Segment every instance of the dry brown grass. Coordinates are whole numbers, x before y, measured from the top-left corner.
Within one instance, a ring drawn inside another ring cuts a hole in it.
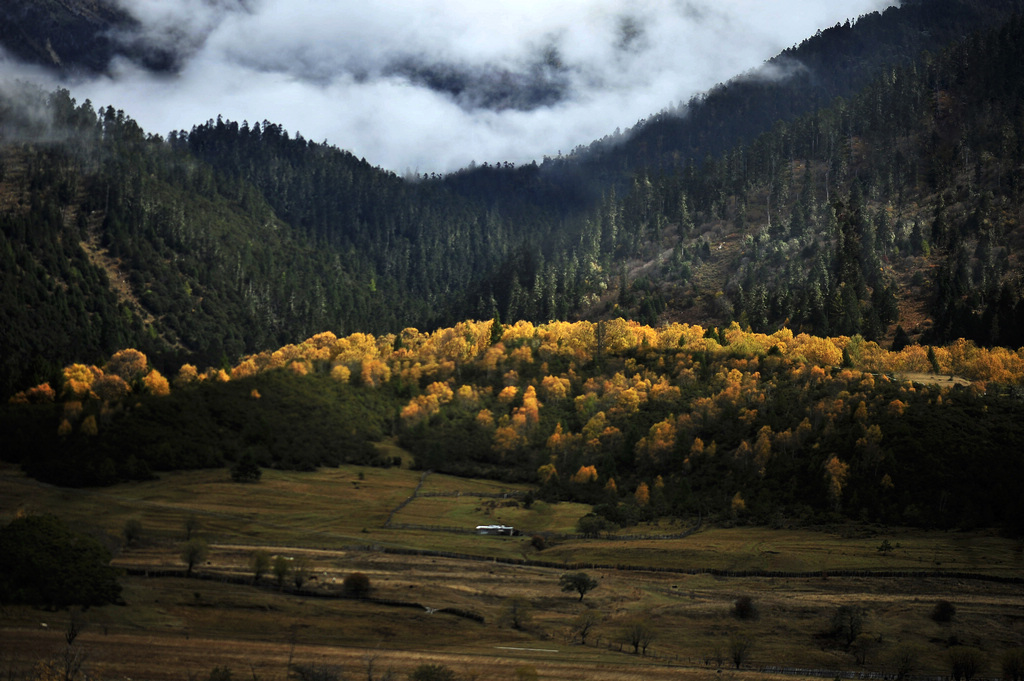
[[[223,470],[172,474],[161,481],[82,491],[59,490],[30,481],[8,467],[0,470],[0,517],[5,521],[19,511],[49,511],[115,538],[127,517],[143,520],[143,544],[121,552],[115,562],[125,567],[181,567],[178,550],[187,513],[202,519],[200,533],[212,543],[205,575],[248,575],[248,559],[257,548],[294,557],[307,556],[314,576],[305,595],[281,593],[266,579],[261,587],[198,579],[125,577],[125,607],[93,608],[84,614],[89,625],[77,644],[88,650],[88,665],[95,678],[204,679],[215,665],[231,667],[235,678],[286,679],[287,662],[338,664],[349,678],[365,678],[365,656],[375,655],[378,672],[390,666],[402,674],[423,662],[446,664],[465,678],[514,679],[516,667],[534,667],[542,679],[750,678],[752,671],[721,673],[704,665],[717,649],[726,655],[730,638],[740,632],[757,640],[750,664],[856,669],[852,655],[823,634],[833,611],[843,603],[865,608],[865,630],[881,639],[866,668],[887,670],[887,657],[899,641],[922,648],[924,671],[942,674],[944,649],[951,639],[981,648],[993,666],[1002,650],[1024,640],[1024,587],[975,580],[847,578],[821,576],[842,569],[946,569],[1007,575],[1024,575],[1020,545],[990,533],[937,533],[859,528],[855,534],[750,528],[710,528],[682,540],[569,541],[537,553],[525,537],[504,538],[381,529],[386,514],[414,490],[421,474],[410,471],[346,468],[303,474],[268,471],[259,485],[232,485]],[[601,585],[581,602],[558,589],[561,569],[384,553],[373,545],[415,546],[488,556],[657,567],[804,570],[817,574],[804,579],[732,578],[609,569],[589,570]],[[68,615],[7,606],[0,624],[0,673],[19,673],[59,649]],[[465,493],[462,497],[424,497],[405,507],[413,516],[474,522],[482,500]],[[423,610],[322,596],[336,592],[344,576],[356,570],[369,575],[377,598],[420,603]],[[630,655],[621,633],[626,623],[641,616],[658,630],[647,657]],[[532,509],[500,507],[554,527],[565,525],[585,508],[541,505]],[[570,630],[573,619],[586,608],[604,617],[585,647],[574,643]],[[523,632],[502,624],[509,597],[528,599],[533,617]],[[936,600],[952,600],[958,611],[951,625],[934,624],[928,616]],[[750,595],[761,614],[756,621],[739,621],[729,614],[734,601]],[[435,490],[457,485],[465,492],[493,490],[493,483],[430,477]],[[484,623],[425,609],[456,608],[483,616]],[[885,556],[876,549],[883,537],[899,547]],[[668,533],[666,524],[648,531]]]

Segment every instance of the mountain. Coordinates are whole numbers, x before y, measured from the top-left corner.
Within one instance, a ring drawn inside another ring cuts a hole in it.
[[[139,27],[137,21],[128,13],[107,0],[7,0],[0,9],[0,45],[21,60],[67,73],[85,72],[98,73],[107,71],[114,57],[125,57],[155,71],[168,71],[176,65],[173,51],[141,42],[132,37]]]
[[[541,164],[479,166],[441,177],[401,178],[331,146],[307,141],[268,121],[251,125],[218,119],[164,137],[146,133],[124,112],[77,102],[66,92],[6,91],[0,100],[0,252],[3,396],[57,375],[69,361],[98,362],[123,346],[140,347],[158,367],[175,368],[187,359],[203,366],[228,366],[240,356],[324,330],[394,332],[406,326],[433,328],[467,318],[681,320],[722,327],[735,318],[759,331],[792,325],[794,329],[887,340],[939,342],[963,335],[982,343],[1018,343],[1021,292],[1017,222],[1020,194],[1019,22],[1001,23],[1019,4],[992,0],[921,0],[824,31],[771,62],[776,78],[746,75],[690,102],[684,111],[659,114],[630,131]],[[40,44],[40,35],[68,36],[67,45],[85,44],[122,20],[97,4],[69,2],[9,4],[4,44]],[[45,11],[48,18],[29,29],[27,17]],[[63,67],[98,68],[65,56]],[[45,29],[73,25],[66,34]],[[58,55],[74,55],[59,41]]]

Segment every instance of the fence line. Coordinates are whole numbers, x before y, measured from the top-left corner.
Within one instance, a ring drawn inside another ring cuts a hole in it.
[[[420,489],[428,476],[433,471],[425,470],[422,475],[411,495],[404,500],[390,512],[387,519],[384,524],[384,528],[389,528],[395,514],[396,514],[415,499],[419,494]]]

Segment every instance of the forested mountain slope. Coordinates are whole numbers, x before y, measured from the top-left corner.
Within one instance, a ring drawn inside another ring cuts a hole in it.
[[[71,360],[99,361],[122,346],[139,347],[161,368],[189,359],[201,366],[227,366],[242,355],[323,330],[393,332],[408,326],[432,328],[466,318],[549,319],[631,317],[652,323],[676,318],[722,327],[735,317],[761,331],[787,323],[799,329],[889,339],[902,321],[911,337],[939,342],[964,334],[982,343],[1016,343],[1020,306],[1018,226],[1020,206],[1019,22],[914,62],[909,53],[1007,14],[1014,2],[936,0],[904,6],[823,32],[785,56],[812,64],[777,82],[745,79],[721,88],[687,108],[687,117],[660,116],[637,129],[631,138],[606,142],[570,158],[517,167],[485,165],[443,177],[400,178],[336,148],[294,137],[275,124],[214,121],[163,137],[146,134],[123,112],[75,102],[68,93],[5,92],[0,99],[0,187],[3,395],[50,378]],[[759,111],[758,97],[807,104],[814,112],[776,125],[754,139],[763,122],[727,123],[719,103],[738,98]],[[883,74],[855,96],[812,109],[824,88],[850,88],[878,71]],[[681,127],[654,144],[650,135],[670,123]],[[897,56],[902,65],[881,69],[887,55]]]
[[[1024,69],[1024,25],[1018,17],[995,31],[977,35],[923,61],[889,70],[855,96],[786,123],[780,122],[748,146],[737,147],[697,168],[637,176],[625,198],[605,204],[601,223],[616,236],[620,255],[632,259],[638,281],[622,283],[619,300],[656,300],[658,308],[680,318],[712,323],[735,317],[759,330],[785,324],[822,333],[861,334],[870,339],[891,337],[897,323],[907,326],[900,342],[912,337],[930,341],[964,336],[986,344],[1022,345],[1021,275],[1022,217],[1024,213]]]
[[[916,61],[923,52],[938,52],[978,31],[990,31],[1024,9],[1024,4],[1018,0],[906,0],[899,5],[823,30],[768,61],[762,69],[734,79],[642,121],[625,135],[608,138],[578,149],[565,160],[566,165],[583,167],[581,172],[610,180],[627,178],[641,170],[653,171],[702,163],[709,157],[716,157],[741,144],[748,144],[778,121],[787,121],[831,103],[837,97],[850,97],[887,70]]]

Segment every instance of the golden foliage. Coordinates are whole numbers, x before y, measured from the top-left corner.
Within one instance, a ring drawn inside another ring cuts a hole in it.
[[[111,402],[116,401],[121,399],[131,392],[131,387],[120,375],[114,374],[100,376],[92,383],[92,391],[99,399]]]
[[[256,363],[251,357],[244,360],[236,366],[231,369],[231,377],[237,380],[253,376],[257,374],[259,370]]]
[[[478,425],[487,429],[493,429],[495,424],[493,414],[489,409],[481,409],[478,413],[475,420]]]
[[[650,503],[650,491],[648,485],[644,482],[640,482],[634,492],[634,500],[639,507],[647,507]]]
[[[553,479],[557,479],[558,475],[558,471],[553,462],[552,463],[544,464],[538,468],[538,477],[542,484],[547,484]]]
[[[391,373],[390,367],[384,362],[378,359],[364,359],[362,363],[360,377],[363,384],[370,387],[378,388],[391,379]]]
[[[132,348],[127,348],[114,353],[103,369],[105,373],[120,376],[126,383],[131,383],[140,378],[147,373],[148,360],[145,354]]]
[[[147,374],[143,380],[144,387],[149,394],[156,396],[166,396],[170,394],[170,385],[166,378],[155,369],[153,369]]]
[[[570,382],[568,378],[551,376],[544,376],[541,382],[541,387],[544,392],[546,398],[551,400],[564,399],[569,395],[570,387]]]
[[[343,383],[348,383],[351,375],[351,371],[348,366],[341,364],[337,364],[332,367],[330,375],[333,380]]]
[[[73,400],[87,399],[96,397],[92,390],[92,383],[104,374],[98,367],[81,364],[73,364],[63,369],[63,387],[62,391],[64,396]]]
[[[825,474],[828,485],[829,497],[837,506],[841,497],[844,486],[849,473],[849,465],[841,461],[838,457],[833,455],[825,465]]]
[[[571,482],[578,484],[585,484],[598,481],[598,474],[595,466],[590,465],[588,466],[581,466],[577,472],[571,477]]]
[[[49,383],[43,383],[32,388],[17,393],[10,398],[9,402],[16,404],[27,404],[50,403],[54,402],[57,395]]]
[[[903,416],[907,405],[899,399],[895,399],[889,403],[887,410],[890,416],[898,417]]]
[[[185,364],[181,366],[175,380],[175,384],[178,386],[183,386],[188,385],[198,380],[198,372],[196,367],[191,364]]]

